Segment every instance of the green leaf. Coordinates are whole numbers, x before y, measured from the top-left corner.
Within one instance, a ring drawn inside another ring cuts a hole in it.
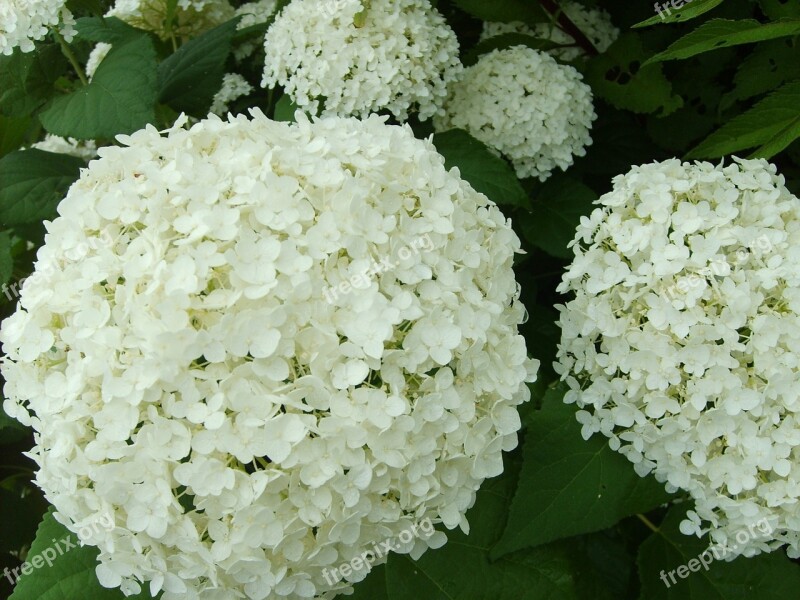
[[[151,39],[147,35],[141,34],[129,41],[113,45],[110,51],[98,67],[90,84],[66,96],[55,99],[39,118],[47,131],[60,136],[82,139],[112,138],[119,134],[127,134],[142,128],[155,120],[154,108],[156,93],[156,53]]]
[[[386,564],[373,567],[366,579],[354,586],[354,594],[346,597],[349,600],[389,600],[388,591],[386,585]]]
[[[437,150],[445,159],[445,165],[449,169],[457,166],[463,179],[469,182],[475,190],[484,194],[498,205],[528,206],[529,202],[528,197],[510,165],[504,160],[491,153],[485,145],[461,129],[451,129],[453,130],[433,135],[433,142]]]
[[[142,35],[142,30],[133,27],[115,17],[84,17],[76,20],[77,38],[95,42],[116,43],[123,43]]]
[[[639,34],[629,32],[622,34],[606,52],[589,60],[586,72],[586,79],[596,95],[618,108],[638,113],[657,113],[663,116],[675,111],[683,105],[681,97],[674,94],[670,83],[664,75],[660,65],[643,66],[645,52]]]
[[[55,93],[54,83],[66,70],[69,64],[56,44],[46,44],[38,47],[35,52],[23,53],[17,49],[11,56],[0,56],[0,113],[10,117],[20,117],[29,116],[39,110]]]
[[[684,505],[671,508],[658,530],[642,543],[639,549],[638,563],[641,582],[641,600],[739,600],[745,598],[757,598],[761,600],[784,600],[797,597],[797,591],[800,587],[800,568],[787,559],[782,550],[749,558],[740,557],[731,562],[726,562],[723,557],[727,550],[717,545],[710,549],[708,540],[682,534],[679,530],[679,524],[684,518],[688,507]],[[762,523],[752,523],[752,532],[748,529],[741,530],[747,535],[760,536],[765,529]]]
[[[0,224],[7,226],[37,222],[54,218],[56,207],[73,181],[78,178],[80,168],[86,165],[83,161],[76,157],[30,149],[11,153],[0,159]]]
[[[167,104],[176,110],[185,112],[193,116],[206,117],[214,96],[221,86],[227,58],[230,51],[239,16],[189,41],[181,47],[158,67],[158,77],[159,101]]]
[[[790,0],[758,0],[764,14],[770,19],[774,20],[787,17],[800,17],[800,3]]]
[[[607,439],[600,434],[584,441],[575,416],[575,406],[563,404],[566,384],[559,384],[545,395],[541,410],[531,414],[523,450],[523,463],[517,490],[510,507],[508,522],[502,537],[492,549],[491,558],[498,558],[520,549],[575,535],[604,529],[633,514],[646,511],[669,501],[671,497],[655,479],[638,477],[628,459],[609,448]]]
[[[298,108],[296,104],[291,99],[286,93],[276,103],[273,117],[275,121],[295,122],[295,112]]]
[[[715,8],[723,2],[723,0],[687,0],[683,6],[677,9],[671,8],[671,4],[664,8],[662,2],[656,3],[656,10],[658,14],[632,26],[634,28],[640,28],[662,23],[674,23],[687,21],[703,14]]]
[[[479,43],[463,56],[462,63],[466,66],[470,66],[476,63],[480,56],[496,49],[505,49],[519,45],[523,45],[538,50],[545,51],[561,46],[549,40],[518,33],[506,33],[491,37]]]
[[[13,266],[12,241],[10,233],[7,229],[6,231],[0,231],[0,285],[7,283],[13,274]]]
[[[574,254],[567,246],[574,238],[581,217],[589,214],[593,207],[592,203],[597,199],[597,194],[590,188],[567,175],[552,176],[542,186],[536,195],[529,214],[522,215],[519,220],[522,232],[526,240],[554,257],[571,258]]]
[[[485,0],[453,0],[454,4],[472,16],[485,21],[504,22],[521,21],[531,23],[539,22],[548,20],[548,16],[537,3],[520,0],[493,0],[489,3]]]
[[[0,511],[5,515],[13,515],[13,518],[6,519],[0,534],[0,552],[4,553],[14,551],[19,551],[22,547],[30,544],[34,538],[45,507],[42,497],[37,495],[22,497],[20,490],[0,488]]]
[[[25,139],[25,135],[31,123],[31,118],[26,116],[13,118],[0,115],[0,158],[17,149],[22,145]]]
[[[99,583],[95,574],[98,551],[93,547],[80,545],[78,538],[55,520],[51,509],[45,515],[38,528],[35,539],[27,556],[27,561],[29,573],[21,576],[14,591],[9,600],[69,600],[83,598],[94,600],[124,600],[125,597],[118,588],[112,589],[103,588]],[[143,600],[151,597],[145,592],[134,597]]]
[[[764,24],[752,19],[734,20],[714,19],[704,23],[690,33],[674,42],[664,51],[655,55],[646,61],[645,65],[668,60],[684,59],[708,51],[726,47],[769,40],[782,37],[800,34],[800,19],[785,19]]]
[[[785,148],[800,136],[800,82],[794,82],[785,85],[758,103],[751,109],[735,118],[713,133],[688,153],[687,158],[712,158],[719,157],[745,149],[761,146],[753,155],[765,158],[770,158]]]
[[[800,61],[798,57],[800,47],[795,39],[788,38],[760,43],[740,64],[735,75],[732,88],[721,100],[721,108],[725,110],[737,101],[745,100],[766,93],[775,89],[787,82],[800,78]]]

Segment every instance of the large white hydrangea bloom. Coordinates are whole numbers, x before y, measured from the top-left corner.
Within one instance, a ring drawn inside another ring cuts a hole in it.
[[[293,0],[278,16],[265,37],[266,60],[262,85],[266,87],[280,84],[299,107],[314,113],[362,116],[385,109],[401,120],[405,120],[410,110],[417,110],[421,119],[428,119],[437,112],[447,93],[447,84],[457,76],[461,66],[458,56],[459,45],[455,34],[438,11],[431,7],[429,0],[372,0],[366,12],[361,0]]]
[[[482,481],[503,471],[501,452],[515,448],[520,421],[516,406],[527,400],[538,363],[529,359],[517,326],[525,317],[511,263],[521,244],[498,208],[448,169],[430,142],[415,139],[410,128],[385,125],[385,118],[307,120],[298,111],[296,124],[272,122],[257,111],[225,122],[215,117],[161,135],[152,127],[118,139],[125,147],[104,147],[59,205],[31,277],[24,282],[18,311],[2,324],[6,411],[36,430],[37,481],[63,521],[74,530],[102,513],[115,522],[86,539],[100,548],[99,580],[133,593],[144,580],[165,599],[330,598],[366,576],[367,568],[341,580],[324,573],[390,539],[398,551],[416,556],[445,542],[443,532],[413,538],[401,535],[423,520],[467,529],[466,514]]]
[[[578,403],[584,438],[598,432],[610,438],[612,447],[628,457],[640,475],[652,472],[670,488],[688,490],[697,506],[682,525],[684,533],[709,533],[713,541],[730,546],[730,556],[756,554],[787,544],[793,556],[800,554],[800,392],[797,384],[800,342],[800,201],[784,187],[784,179],[764,160],[736,160],[732,164],[684,163],[675,159],[636,167],[614,180],[613,190],[602,197],[590,217],[582,219],[573,247],[575,256],[558,291],[576,294],[560,311],[562,337],[556,366],[571,388],[565,401]],[[736,535],[763,521],[774,531],[770,536]]]
[[[481,36],[482,41],[502,34],[515,33],[528,35],[570,47],[553,48],[547,52],[561,60],[567,62],[586,57],[586,52],[577,45],[573,37],[554,23],[541,23],[531,26],[517,21],[508,23],[492,22],[485,22]],[[561,8],[566,15],[591,42],[600,53],[605,52],[619,36],[620,30],[614,26],[608,13],[601,9],[585,7],[578,2],[567,0],[560,3]]]
[[[67,9],[65,0],[3,0],[0,4],[0,53],[4,55],[11,55],[16,47],[23,52],[30,52],[34,50],[36,41],[43,40],[50,30],[56,28],[67,41],[71,41],[75,33],[73,26],[75,22],[71,12]]]
[[[534,176],[544,181],[555,168],[567,169],[573,162],[575,156],[585,156],[585,147],[591,144],[590,128],[595,117],[591,90],[574,67],[558,64],[552,56],[521,45],[502,50],[496,50],[484,55],[473,65],[465,69],[459,80],[453,84],[445,108],[445,115],[434,117],[434,126],[440,131],[452,128],[461,128],[510,159],[519,178]]]

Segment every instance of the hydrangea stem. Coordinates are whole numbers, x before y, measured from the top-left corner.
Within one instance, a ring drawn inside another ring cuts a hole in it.
[[[556,1],[550,0],[541,0],[540,2],[543,8],[551,15],[556,15],[556,20],[560,28],[565,32],[572,36],[576,43],[580,47],[590,56],[594,56],[598,55],[598,50],[591,41],[573,22],[566,14]]]
[[[59,32],[55,29],[52,30],[55,38],[58,42],[64,55],[68,60],[72,66],[80,80],[84,86],[88,85],[88,81],[84,71],[72,50]]]
[[[643,522],[647,527],[655,533],[658,533],[659,531],[658,527],[657,527],[645,516],[639,513],[635,514],[639,520]]]

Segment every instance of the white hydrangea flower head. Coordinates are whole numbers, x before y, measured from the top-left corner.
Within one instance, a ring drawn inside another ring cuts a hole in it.
[[[529,359],[517,326],[525,317],[511,263],[521,243],[498,208],[446,167],[430,141],[416,140],[410,127],[386,126],[385,117],[307,119],[298,111],[296,124],[273,122],[254,109],[252,117],[209,118],[186,130],[180,122],[164,136],[150,126],[103,149],[70,189],[48,231],[32,275],[24,283],[17,312],[2,323],[5,410],[36,430],[37,482],[63,522],[74,530],[100,512],[115,521],[86,540],[100,549],[97,573],[102,584],[136,594],[144,581],[165,600],[201,600],[332,597],[349,591],[368,571],[355,571],[340,583],[325,572],[400,534],[397,551],[415,556],[446,541],[443,531],[409,540],[401,534],[423,520],[467,530],[466,514],[482,481],[503,472],[502,452],[515,448],[520,421],[516,407],[527,399],[539,363]]]
[[[687,163],[674,159],[640,166],[614,179],[612,191],[598,199],[599,207],[581,221],[573,246],[575,257],[558,289],[575,297],[559,309],[562,335],[556,368],[571,389],[564,400],[577,403],[585,439],[598,432],[610,438],[611,447],[627,456],[641,476],[651,472],[670,489],[686,489],[697,504],[682,525],[684,533],[710,533],[711,540],[731,546],[730,557],[768,552],[786,543],[792,556],[800,555],[800,390],[797,386],[800,342],[800,200],[785,189],[783,177],[766,160],[735,160],[731,164]],[[763,523],[762,533],[773,530],[769,536],[739,535],[757,523]]]
[[[73,156],[80,158],[87,161],[91,160],[97,156],[97,146],[94,140],[79,140],[72,138],[66,138],[50,134],[47,134],[44,139],[31,145],[34,149]]]
[[[227,0],[178,0],[173,25],[169,32],[166,28],[169,0],[116,0],[115,4],[106,16],[114,16],[134,27],[155,33],[163,40],[167,40],[171,37],[186,39],[197,35],[233,18],[235,11]]]
[[[35,46],[34,42],[43,40],[51,29],[57,29],[67,41],[71,41],[75,34],[74,26],[75,22],[71,12],[67,9],[65,0],[3,0],[0,4],[0,52],[4,55],[11,55],[16,47],[23,52],[30,52],[34,50]]]
[[[586,52],[577,45],[573,37],[564,31],[554,23],[540,23],[532,26],[517,21],[508,23],[492,22],[485,22],[481,36],[481,41],[503,34],[516,33],[532,36],[537,38],[549,40],[555,43],[572,47],[556,48],[547,51],[553,56],[563,61],[568,62],[587,57]],[[585,7],[577,2],[568,0],[560,3],[564,13],[592,43],[599,52],[605,52],[619,36],[620,30],[614,26],[608,13],[601,9]]]
[[[566,169],[572,164],[575,156],[585,156],[586,147],[592,143],[590,129],[595,117],[591,90],[574,67],[558,64],[552,56],[521,45],[484,54],[475,64],[465,69],[459,80],[451,85],[450,94],[445,105],[445,115],[434,117],[434,126],[440,131],[455,128],[464,129],[491,148],[505,155],[512,163],[519,178],[535,176],[544,182],[555,168]]]
[[[266,23],[275,14],[277,7],[277,0],[259,0],[243,4],[235,10],[235,15],[241,17],[236,29],[241,30],[256,25]],[[247,40],[234,49],[234,55],[237,60],[241,60],[249,56],[258,48],[259,42],[257,41]]]
[[[209,112],[222,117],[228,110],[230,103],[239,98],[252,92],[253,88],[244,77],[237,73],[226,73],[223,77],[221,89],[215,94]]]
[[[269,87],[281,84],[298,107],[315,114],[364,116],[372,112],[387,110],[401,121],[407,118],[409,111],[416,110],[423,121],[438,112],[447,92],[447,84],[458,76],[461,65],[458,56],[459,47],[457,37],[444,18],[427,0],[372,0],[367,10],[361,0],[294,0],[280,12],[265,36],[266,59],[262,86]]]
[[[99,65],[105,58],[111,49],[113,44],[102,42],[96,44],[90,53],[85,66],[85,72],[89,80],[91,81]]]

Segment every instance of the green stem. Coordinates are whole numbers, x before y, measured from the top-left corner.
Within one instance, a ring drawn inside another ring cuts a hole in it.
[[[53,33],[61,48],[62,52],[71,64],[83,85],[88,85],[88,81],[85,74],[72,50],[59,32],[55,29],[53,29]]]
[[[637,513],[636,516],[651,530],[655,533],[659,533],[659,529],[645,516],[641,514]]]

